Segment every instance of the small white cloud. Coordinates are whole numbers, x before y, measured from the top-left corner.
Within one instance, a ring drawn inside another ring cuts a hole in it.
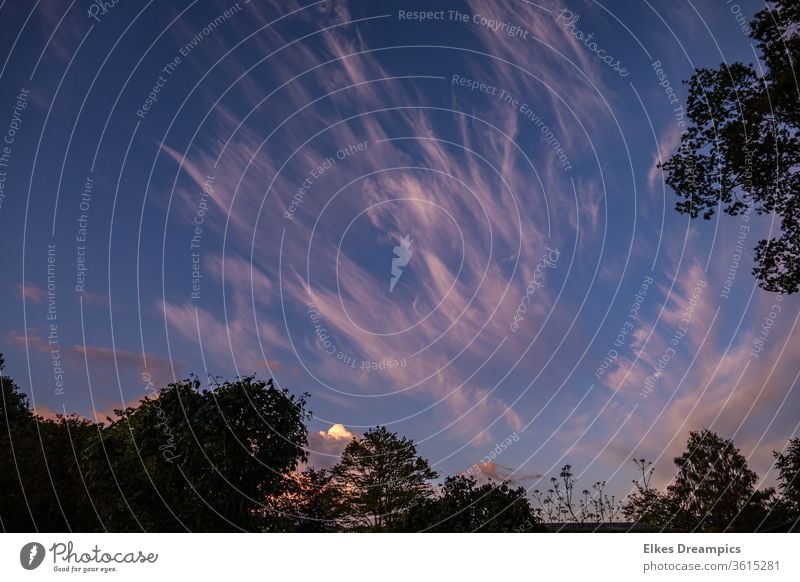
[[[309,438],[307,450],[309,457],[308,464],[316,468],[329,468],[335,464],[339,459],[341,454],[344,449],[356,435],[350,431],[341,423],[335,423],[326,431],[319,431],[309,434]]]
[[[324,440],[330,442],[345,440],[351,440],[354,436],[345,426],[339,423],[335,423],[329,428],[327,432],[323,431],[319,431],[319,436]]]

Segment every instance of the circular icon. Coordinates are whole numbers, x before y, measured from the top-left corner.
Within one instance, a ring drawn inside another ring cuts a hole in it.
[[[23,546],[20,552],[20,562],[23,568],[27,570],[33,570],[40,566],[45,557],[45,549],[42,544],[35,542],[30,542]]]

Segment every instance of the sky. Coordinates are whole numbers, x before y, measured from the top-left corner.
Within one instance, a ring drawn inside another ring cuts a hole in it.
[[[655,483],[666,484],[690,431],[708,427],[736,443],[767,486],[773,482],[772,453],[798,434],[799,298],[761,291],[751,274],[754,245],[777,227],[770,214],[693,220],[674,211],[675,197],[657,166],[674,152],[685,124],[685,83],[695,68],[758,59],[746,27],[759,2],[542,1],[350,2],[117,2],[0,0],[0,232],[0,345],[7,367],[40,414],[75,413],[100,420],[146,396],[151,389],[195,374],[202,379],[257,374],[297,393],[310,393],[309,449],[314,466],[331,466],[348,440],[377,424],[412,438],[437,471],[452,475],[477,465],[479,478],[509,479],[534,490],[569,462],[583,487],[600,480],[622,496],[636,476],[632,456],[655,461]]]

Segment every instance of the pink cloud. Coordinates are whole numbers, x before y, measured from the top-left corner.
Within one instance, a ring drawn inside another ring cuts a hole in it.
[[[18,284],[17,286],[20,297],[37,304],[41,303],[45,296],[45,291],[32,283],[25,283],[23,284]]]

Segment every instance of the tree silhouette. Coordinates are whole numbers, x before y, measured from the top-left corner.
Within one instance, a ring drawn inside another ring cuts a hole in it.
[[[342,526],[342,492],[332,484],[332,475],[330,471],[308,467],[303,472],[287,476],[288,483],[283,493],[271,497],[268,502],[270,519],[268,525],[269,531],[284,532],[327,532],[339,530]]]
[[[118,412],[119,418],[106,428],[84,455],[87,483],[92,494],[102,501],[102,510],[115,530],[180,531],[256,531],[266,527],[266,500],[283,492],[286,486],[285,476],[306,459],[304,450],[307,440],[305,396],[296,397],[268,382],[245,376],[235,381],[219,384],[212,390],[201,390],[197,378],[171,384],[154,398],[147,397],[137,406]]]
[[[0,497],[0,523],[5,531],[31,531],[36,528],[33,518],[30,514],[29,505],[24,487],[26,468],[22,465],[33,442],[31,438],[35,433],[35,419],[30,411],[27,396],[21,393],[12,379],[1,374],[5,367],[3,356],[0,354],[0,489],[3,493]],[[24,449],[26,455],[21,454]]]
[[[707,429],[691,432],[684,453],[674,459],[677,471],[673,480],[664,492],[650,486],[653,469],[652,464],[644,459],[634,459],[642,477],[634,482],[636,489],[627,499],[623,511],[629,519],[653,529],[664,530],[720,532],[725,531],[751,532],[771,529],[783,520],[781,511],[775,507],[775,491],[771,488],[756,490],[758,477],[748,466],[747,461],[730,440],[721,437]]]
[[[725,439],[706,429],[690,433],[685,452],[674,460],[678,470],[674,480],[667,488],[667,493],[675,502],[677,509],[674,518],[678,526],[705,531],[724,531],[731,528],[753,499],[758,476],[748,467],[746,460],[730,440]]]
[[[717,69],[697,69],[689,81],[689,92],[686,111],[690,124],[682,136],[679,149],[663,166],[667,183],[681,199],[675,206],[679,212],[710,219],[719,206],[728,215],[740,215],[754,210],[757,214],[774,213],[780,220],[780,235],[767,240],[760,240],[755,249],[756,266],[753,271],[761,287],[768,291],[794,293],[800,284],[800,144],[800,99],[793,65],[800,61],[800,4],[795,0],[776,0],[773,7],[757,12],[751,25],[751,37],[756,40],[763,59],[764,75],[759,74],[754,66],[741,63],[723,64]]]
[[[780,495],[777,503],[778,513],[796,529],[800,518],[800,438],[789,439],[785,452],[773,452],[776,459],[775,465],[779,473],[779,482],[778,487]]]
[[[627,499],[623,507],[623,513],[628,518],[651,529],[667,528],[677,511],[677,506],[672,498],[665,493],[655,488],[650,485],[654,470],[653,463],[643,458],[633,459],[642,476],[633,482],[636,489]]]
[[[332,470],[334,484],[341,492],[347,518],[352,527],[379,531],[390,530],[401,524],[405,513],[430,497],[433,491],[429,481],[437,477],[437,473],[432,470],[427,460],[418,456],[414,442],[389,431],[384,427],[380,426],[369,430],[360,438],[354,438],[343,450],[340,461]]]
[[[5,531],[36,531],[55,532],[78,531],[100,531],[102,526],[82,480],[78,457],[99,429],[94,423],[75,415],[57,415],[55,419],[45,419],[30,410],[28,400],[11,378],[0,375],[0,493],[0,527]],[[0,354],[0,373],[4,368],[4,360]]]
[[[45,418],[32,412],[28,399],[10,377],[0,375],[0,527],[4,531],[90,532],[99,531],[233,531],[312,532],[345,531],[524,532],[575,524],[582,530],[598,530],[615,519],[619,505],[602,480],[579,492],[571,465],[565,465],[546,492],[533,491],[534,508],[524,488],[491,481],[480,485],[471,475],[447,476],[435,494],[431,481],[439,476],[417,452],[414,442],[379,426],[352,440],[343,451],[340,461],[331,471],[305,467],[308,413],[305,394],[299,397],[253,376],[213,384],[202,390],[196,377],[172,384],[122,411],[105,425],[72,414]],[[685,452],[675,459],[677,474],[665,491],[652,486],[653,464],[643,459],[633,459],[641,475],[622,509],[627,518],[648,529],[682,531],[793,531],[800,517],[800,439],[792,438],[782,452],[775,452],[779,489],[756,490],[757,477],[733,443],[706,429],[690,433]],[[0,373],[5,368],[0,354]]]
[[[506,482],[498,483],[491,481],[478,487],[475,477],[459,475],[445,478],[440,497],[429,499],[413,508],[408,515],[404,528],[409,531],[456,532],[495,532],[504,533],[545,531],[531,506],[524,487],[512,488]]]

